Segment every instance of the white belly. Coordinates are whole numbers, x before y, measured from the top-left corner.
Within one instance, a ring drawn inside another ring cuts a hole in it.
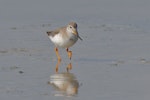
[[[74,35],[72,35],[68,37],[62,37],[62,35],[60,34],[58,34],[53,37],[49,37],[54,44],[58,47],[67,48],[71,47],[75,42],[76,44],[76,42],[78,39],[78,37]]]

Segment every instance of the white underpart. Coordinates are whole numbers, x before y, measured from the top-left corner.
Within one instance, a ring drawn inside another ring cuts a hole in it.
[[[49,37],[51,40],[57,47],[68,48],[74,44],[74,42],[75,44],[78,39],[79,38],[75,35],[71,33],[68,33],[68,37],[62,37],[62,35],[60,34],[58,34],[53,37],[49,36],[51,37]]]

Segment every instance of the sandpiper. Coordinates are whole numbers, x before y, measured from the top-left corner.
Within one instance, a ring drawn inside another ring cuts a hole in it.
[[[79,36],[77,28],[77,24],[74,22],[70,22],[67,26],[56,29],[52,31],[49,31],[47,32],[48,36],[50,39],[55,45],[55,50],[58,61],[61,61],[61,58],[59,54],[58,49],[59,47],[66,48],[66,50],[68,54],[69,59],[71,60],[72,55],[72,51],[69,50],[69,47],[73,46],[77,41],[79,37],[80,41],[81,40],[83,39]]]

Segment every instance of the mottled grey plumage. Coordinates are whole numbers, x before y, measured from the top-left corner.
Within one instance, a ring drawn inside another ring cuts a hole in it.
[[[56,29],[52,31],[49,31],[47,32],[48,36],[52,36],[53,38],[56,34],[60,33],[60,32],[63,28],[63,31],[65,27],[61,27],[61,28]]]
[[[65,27],[61,27],[52,31],[47,31],[48,36],[54,37],[56,34],[60,33],[65,34],[66,33],[66,29],[69,25],[75,28],[76,30],[77,28],[77,24],[75,22],[71,22]],[[77,34],[78,38],[81,40],[83,39]]]

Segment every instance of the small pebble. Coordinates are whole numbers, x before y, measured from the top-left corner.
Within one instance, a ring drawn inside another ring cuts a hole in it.
[[[21,74],[25,73],[23,71],[19,71],[20,75]]]

